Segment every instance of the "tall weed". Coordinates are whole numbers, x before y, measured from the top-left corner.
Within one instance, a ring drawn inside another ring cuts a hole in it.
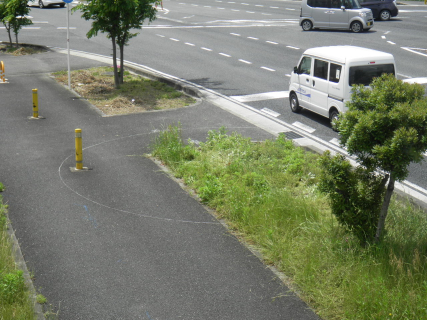
[[[389,209],[386,234],[380,245],[362,247],[358,238],[340,225],[331,212],[328,199],[317,190],[320,173],[319,156],[304,151],[282,137],[258,143],[234,133],[230,134],[224,129],[209,132],[206,142],[197,147],[182,141],[179,127],[170,127],[157,138],[153,153],[165,162],[173,158],[172,170],[200,195],[202,200],[211,207],[235,229],[249,241],[256,244],[262,252],[267,263],[273,264],[291,278],[291,283],[299,289],[300,295],[323,319],[427,319],[427,218],[425,212],[409,202],[394,198]]]

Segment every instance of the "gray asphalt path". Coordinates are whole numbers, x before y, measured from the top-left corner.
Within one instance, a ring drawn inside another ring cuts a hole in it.
[[[9,214],[28,266],[35,276],[34,285],[60,313],[59,319],[204,319],[290,319],[301,320],[319,318],[243,245],[201,205],[163,172],[154,162],[143,156],[158,131],[178,122],[182,124],[184,138],[203,141],[209,129],[217,129],[222,126],[258,140],[272,138],[270,134],[204,101],[183,109],[113,117],[103,117],[87,103],[53,80],[47,72],[66,69],[66,55],[51,52],[37,55],[18,57],[0,54],[0,60],[4,61],[9,84],[0,84],[0,180],[7,188],[3,195],[10,207]],[[72,173],[69,168],[74,166],[74,131],[77,127],[83,129],[84,165],[92,169],[86,172]],[[28,119],[32,114],[32,88],[37,88],[39,93],[39,114],[45,118],[41,120]],[[100,65],[96,61],[73,58],[73,69]]]

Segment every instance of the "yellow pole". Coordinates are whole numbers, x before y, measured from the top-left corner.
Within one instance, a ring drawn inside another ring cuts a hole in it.
[[[76,129],[75,130],[75,139],[76,159],[76,169],[81,170],[83,169],[83,164],[82,145],[82,129],[78,129],[80,128]]]
[[[32,89],[33,103],[33,118],[38,118],[38,90],[36,89]]]
[[[2,82],[6,82],[5,79],[5,72],[4,65],[3,61],[0,61],[0,79]]]

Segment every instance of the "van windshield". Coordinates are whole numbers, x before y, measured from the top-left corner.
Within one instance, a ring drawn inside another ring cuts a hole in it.
[[[373,79],[380,76],[385,73],[387,73],[395,75],[394,64],[373,64],[371,65],[350,67],[349,74],[349,85],[351,86],[355,84],[361,84],[365,86],[369,86]]]

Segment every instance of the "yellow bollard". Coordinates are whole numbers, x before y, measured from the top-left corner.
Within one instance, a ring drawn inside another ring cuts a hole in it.
[[[36,89],[32,89],[33,103],[33,118],[37,118],[39,117],[38,110],[38,90]]]
[[[3,61],[0,61],[0,79],[3,83],[6,82],[5,75],[5,70]]]
[[[75,129],[75,139],[76,159],[76,169],[78,170],[82,170],[83,168],[83,164],[82,145],[82,129],[78,129]]]

